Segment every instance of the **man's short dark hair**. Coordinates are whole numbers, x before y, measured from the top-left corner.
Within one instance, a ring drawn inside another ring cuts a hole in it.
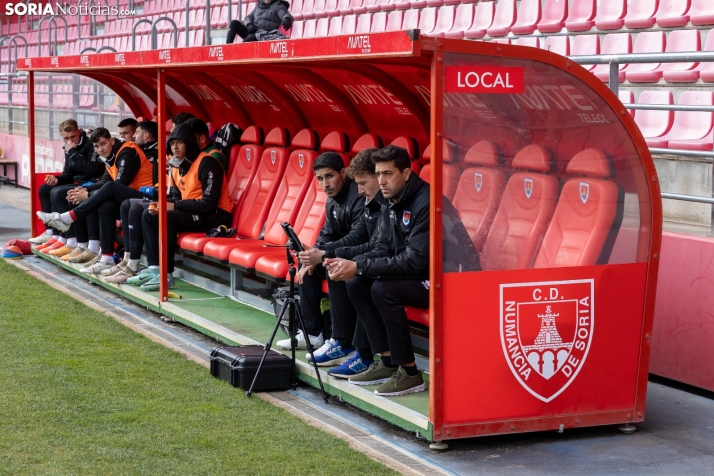
[[[90,137],[90,141],[94,144],[98,143],[102,138],[107,139],[111,139],[112,137],[110,131],[106,128],[102,127],[98,127],[91,133]]]
[[[172,117],[172,122],[174,126],[178,125],[190,119],[195,117],[193,114],[185,112],[182,112],[178,113]]]
[[[337,171],[337,172],[341,172],[344,167],[344,162],[341,156],[335,152],[329,151],[321,154],[317,157],[313,165],[313,170],[315,173],[318,169],[325,168],[331,168]]]
[[[353,178],[355,175],[366,174],[375,175],[375,164],[372,160],[372,154],[379,150],[376,148],[368,148],[359,152],[351,161],[348,170],[348,175]]]
[[[376,164],[378,163],[393,162],[395,166],[400,172],[411,167],[411,161],[408,153],[405,148],[393,145],[389,145],[371,154],[371,160]]]
[[[193,131],[194,135],[204,135],[209,137],[209,130],[208,126],[206,122],[198,118],[193,117],[186,121],[186,123]]]
[[[158,140],[158,124],[154,121],[145,120],[137,123],[135,128],[141,128],[145,132],[149,133],[152,141]]]
[[[138,123],[134,118],[126,118],[118,123],[118,127],[122,127],[121,128],[130,126],[136,128]]]

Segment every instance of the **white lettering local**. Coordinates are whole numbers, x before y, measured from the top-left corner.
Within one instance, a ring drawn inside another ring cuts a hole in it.
[[[480,75],[475,72],[467,72],[462,79],[461,72],[457,72],[457,87],[462,88],[475,88],[480,85],[488,89],[499,87],[512,90],[513,86],[510,82],[509,72],[505,72],[505,80],[501,73],[497,73],[494,78],[493,72],[485,72]]]

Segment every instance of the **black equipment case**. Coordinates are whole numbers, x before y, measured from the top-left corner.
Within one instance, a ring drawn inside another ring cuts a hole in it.
[[[250,387],[264,351],[264,347],[259,345],[247,345],[245,346],[237,346],[219,347],[212,350],[210,357],[211,361],[210,366],[211,375],[227,382],[234,386],[247,391]],[[292,377],[292,361],[290,357],[270,349],[267,355],[254,389],[254,391],[271,391],[286,390],[290,388]]]

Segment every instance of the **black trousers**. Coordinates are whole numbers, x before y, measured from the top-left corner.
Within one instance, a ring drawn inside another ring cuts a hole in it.
[[[125,251],[130,253],[129,259],[135,260],[140,259],[144,244],[142,225],[142,220],[143,212],[149,207],[150,201],[146,199],[131,199],[123,201],[120,208],[120,219],[122,223]]]
[[[332,338],[351,342],[354,336],[357,317],[355,309],[347,293],[346,283],[342,281],[332,281],[327,276],[326,269],[321,265],[317,265],[314,270],[312,275],[305,275],[303,282],[299,287],[301,311],[308,335],[317,335],[323,332],[323,336],[330,335]],[[322,282],[327,279],[330,304],[330,314],[331,332],[323,321],[320,305],[322,297]]]
[[[113,253],[116,234],[116,220],[120,218],[120,207],[124,201],[132,198],[136,199],[143,198],[143,194],[136,190],[117,182],[108,182],[98,190],[94,191],[90,197],[72,210],[78,220],[86,218],[88,229],[96,220],[98,224],[101,249],[103,254]]]
[[[232,20],[229,25],[226,43],[231,44],[234,42],[236,35],[241,37],[243,42],[253,42],[257,40],[255,34],[248,33],[248,31],[242,22],[236,20]]]
[[[211,222],[207,216],[184,211],[173,210],[167,212],[167,234],[168,244],[167,248],[168,258],[168,272],[173,272],[174,268],[175,255],[177,242],[177,236],[179,232],[204,232],[215,226]],[[153,266],[159,266],[159,226],[158,215],[151,215],[147,210],[142,213],[142,228],[148,265]]]
[[[393,365],[402,365],[410,363],[415,360],[409,329],[409,325],[404,305],[425,309],[429,308],[429,291],[420,280],[375,280],[358,276],[347,282],[347,289],[352,302],[356,308],[372,349],[376,354],[389,350]]]
[[[45,184],[40,186],[38,192],[41,209],[44,212],[49,213],[57,210],[53,210],[53,202],[62,200],[66,201],[67,192],[77,186],[71,184],[67,185],[58,185],[52,186]],[[60,235],[59,231],[53,228],[53,235]]]

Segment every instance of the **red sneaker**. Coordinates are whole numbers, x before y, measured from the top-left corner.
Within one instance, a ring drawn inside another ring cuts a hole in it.
[[[50,251],[53,251],[61,248],[65,246],[65,244],[64,244],[58,240],[54,243],[54,244],[48,247],[43,248],[40,252],[45,254],[49,254]]]
[[[55,238],[54,237],[50,239],[50,240],[43,244],[39,245],[35,247],[35,250],[40,251],[44,249],[54,245],[54,244],[60,242]]]

